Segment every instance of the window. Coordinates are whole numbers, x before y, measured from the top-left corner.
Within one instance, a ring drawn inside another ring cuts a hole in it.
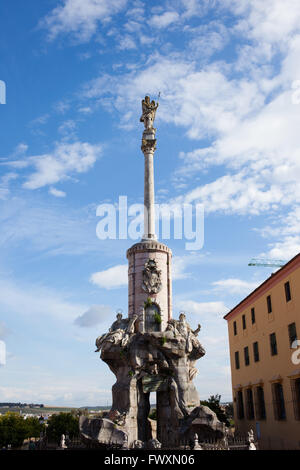
[[[253,348],[254,362],[258,362],[259,360],[259,355],[258,342],[254,342],[253,344]]]
[[[235,320],[233,323],[234,335],[237,335],[237,324]]]
[[[145,309],[145,328],[146,332],[151,332],[160,331],[161,329],[161,323],[160,310],[159,306],[154,303],[151,303],[153,304],[147,306]]]
[[[294,410],[295,419],[298,420],[300,420],[300,378],[296,378],[298,379],[292,379],[291,382],[292,394]]]
[[[272,356],[277,355],[278,351],[277,350],[277,346],[276,335],[277,334],[273,333],[271,334],[270,335],[270,342],[271,354]]]
[[[248,346],[244,348],[244,354],[245,364],[247,367],[250,363],[249,353],[249,349]]]
[[[244,412],[243,395],[241,390],[237,392],[237,415],[238,419],[244,419]]]
[[[264,391],[262,386],[258,386],[257,388],[256,386],[256,416],[258,420],[262,420],[266,419],[266,412],[264,395]]]
[[[272,386],[273,402],[274,412],[274,416],[276,420],[282,420],[286,419],[286,415],[284,397],[282,384],[278,382],[279,383],[273,383]]]
[[[242,321],[243,329],[246,329],[246,316],[244,315],[242,315]]]
[[[256,319],[255,318],[255,308],[253,308],[255,307],[251,308],[251,320],[252,324],[255,324]]]
[[[250,420],[254,419],[254,409],[253,396],[252,389],[250,388],[246,390],[246,403],[247,419]]]
[[[296,339],[297,341],[297,336],[296,325],[295,323],[292,323],[288,325],[288,330],[290,346],[291,348],[293,343]]]
[[[267,305],[268,313],[271,313],[272,311],[272,307],[271,296],[269,296],[271,295],[267,296]]]
[[[287,282],[284,284],[285,292],[286,300],[288,303],[291,299],[291,295],[290,284],[291,283]]]
[[[239,369],[240,368],[239,353],[237,350],[235,353],[235,365],[236,369]]]

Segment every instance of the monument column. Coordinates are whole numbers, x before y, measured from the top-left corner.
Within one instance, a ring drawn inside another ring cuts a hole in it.
[[[155,213],[154,202],[155,204],[154,195],[154,166],[153,162],[154,158],[154,153],[156,148],[155,129],[153,128],[143,132],[142,144],[141,148],[143,152],[145,161],[144,178],[144,233],[143,240],[156,240],[157,238],[155,234]]]
[[[146,96],[142,103],[142,115],[140,120],[144,125],[141,148],[144,155],[144,234],[142,240],[131,247],[127,252],[129,264],[128,316],[138,315],[137,327],[140,332],[164,331],[172,315],[172,306],[171,302],[172,296],[171,264],[172,252],[166,245],[158,241],[155,233],[154,178],[154,153],[156,149],[156,130],[153,126],[158,103]]]

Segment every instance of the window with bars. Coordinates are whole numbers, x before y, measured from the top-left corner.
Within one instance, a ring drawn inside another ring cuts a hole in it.
[[[239,353],[237,350],[235,353],[235,365],[236,369],[239,369],[240,368]]]
[[[247,367],[250,363],[249,350],[248,346],[244,348],[244,356],[245,364]]]
[[[297,340],[297,336],[296,325],[294,322],[288,325],[288,331],[289,337],[290,347],[292,347],[293,342]]]
[[[258,342],[254,342],[253,344],[253,348],[254,362],[258,362],[259,360],[259,353]]]
[[[271,297],[269,294],[267,297],[267,307],[268,313],[271,313],[272,311],[272,304]]]
[[[257,386],[256,389],[255,394],[256,392],[256,417],[258,420],[262,420],[266,419],[266,411],[264,394],[264,390],[262,386]]]
[[[252,324],[255,324],[256,320],[255,315],[255,308],[253,308],[255,307],[251,308],[251,320]]]
[[[274,356],[278,354],[277,345],[276,335],[277,334],[273,333],[271,334],[270,335],[270,343],[271,355]]]
[[[300,378],[295,378],[297,379],[291,379],[292,399],[293,400],[294,414],[296,420],[300,420]]]
[[[291,293],[290,284],[288,280],[284,285],[285,293],[286,300],[288,303],[291,299]]]
[[[236,395],[237,400],[236,401],[237,411],[237,415],[238,419],[244,419],[244,409],[243,394],[241,390],[237,392],[237,397]]]
[[[282,384],[278,382],[272,384],[273,405],[274,411],[274,416],[276,420],[285,420],[286,418],[285,404],[283,388]]]
[[[253,397],[253,393],[251,388],[247,388],[249,389],[246,389],[246,415],[248,420],[253,420],[254,418],[254,406]]]

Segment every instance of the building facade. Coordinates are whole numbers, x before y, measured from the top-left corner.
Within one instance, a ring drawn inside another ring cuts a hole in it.
[[[234,410],[236,429],[243,434],[252,428],[259,442],[261,449],[300,449],[300,339],[300,281],[300,254],[298,254],[256,289],[225,316],[228,326]]]

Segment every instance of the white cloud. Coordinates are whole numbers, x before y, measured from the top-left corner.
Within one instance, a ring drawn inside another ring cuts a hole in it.
[[[9,203],[0,200],[0,245],[2,251],[14,253],[17,248],[22,245],[29,251],[38,252],[44,256],[51,255],[77,255],[100,251],[114,253],[118,257],[122,249],[116,241],[107,240],[103,242],[98,239],[95,232],[96,222],[96,210],[94,206],[90,206],[75,210],[65,205],[61,202],[57,204],[55,200],[45,202],[28,192],[10,199]]]
[[[178,21],[179,19],[179,14],[175,11],[167,11],[160,15],[154,15],[150,18],[149,22],[153,27],[158,28],[165,28],[169,26],[171,24]]]
[[[300,207],[295,206],[289,213],[285,212],[280,216],[274,217],[271,225],[265,227],[259,231],[262,236],[272,240],[268,245],[269,251],[260,254],[259,257],[270,259],[279,259],[286,261],[297,255],[300,251]]]
[[[280,259],[284,261],[288,261],[299,253],[300,253],[300,235],[295,236],[287,236],[283,238],[283,240],[270,244],[273,247],[267,252],[262,255],[272,259]]]
[[[268,185],[266,181],[261,180],[259,176],[247,177],[244,171],[233,175],[229,174],[221,177],[212,182],[194,189],[186,194],[175,199],[172,203],[190,203],[201,202],[204,206],[205,213],[216,212],[246,214],[257,214],[269,209],[276,208],[276,204],[288,204],[291,198],[283,200],[284,193],[283,188],[274,184]]]
[[[199,59],[210,56],[214,53],[223,49],[227,44],[229,40],[229,31],[222,23],[218,22],[211,22],[196,28],[189,28],[188,31],[192,34],[193,38],[189,41],[188,45],[188,49],[193,52],[193,54],[199,58]]]
[[[232,2],[224,5],[239,16],[238,32],[248,39],[247,45],[240,45],[240,55],[244,53],[247,59],[255,54],[256,62],[250,75],[246,69],[240,69],[238,78],[234,73],[236,64],[213,63],[200,68],[198,63],[187,56],[170,54],[166,57],[155,54],[143,69],[136,68],[130,73],[117,77],[103,77],[90,83],[86,90],[87,97],[96,98],[105,93],[110,93],[115,96],[114,106],[120,111],[127,107],[121,125],[130,127],[133,123],[133,117],[139,113],[136,95],[142,96],[146,88],[154,97],[159,89],[162,95],[157,119],[186,127],[189,138],[196,139],[210,138],[213,142],[209,147],[198,149],[183,156],[184,163],[177,176],[189,176],[206,166],[225,165],[228,173],[209,184],[194,189],[186,195],[186,199],[201,199],[207,212],[218,211],[243,214],[258,214],[300,201],[299,177],[300,173],[300,143],[299,134],[300,116],[297,105],[293,104],[292,82],[300,76],[300,68],[298,59],[300,48],[300,39],[297,35],[299,22],[293,17],[295,2],[290,0],[288,12],[283,12],[283,25],[279,25],[282,9],[280,2],[274,0],[274,10],[270,1],[266,7],[257,1]],[[272,65],[265,67],[266,56],[261,55],[262,47],[260,42],[266,33],[263,49],[271,51],[271,59],[273,52],[272,47],[284,47],[285,55],[279,56],[282,67],[275,70]],[[215,23],[210,32],[220,34],[215,47],[220,47],[223,27]],[[183,2],[191,11],[195,10],[195,2]],[[297,6],[294,16],[298,19],[299,10]],[[194,40],[201,41],[202,35]],[[236,174],[231,171],[239,169]]]
[[[7,327],[4,322],[0,321],[0,338],[1,340],[5,338],[9,333],[10,331]]]
[[[201,2],[198,1],[200,0],[181,0],[181,2],[183,9],[183,15],[181,15],[185,18],[191,18],[191,17],[196,15],[198,17],[203,16],[211,7],[215,8],[216,7],[216,3],[215,2],[211,2],[211,0],[201,0]]]
[[[118,47],[121,51],[122,50],[136,49],[136,45],[135,42],[131,36],[127,35],[123,36],[125,37],[120,37],[118,41]]]
[[[78,380],[78,377],[59,377],[54,374],[44,376],[40,373],[37,373],[35,382],[26,380],[22,381],[22,385],[0,385],[0,402],[13,402],[42,403],[49,406],[84,406],[94,406],[99,403],[105,405],[111,402],[111,389],[99,388],[96,383],[91,383],[91,376],[85,377],[85,380]]]
[[[183,300],[175,299],[174,305],[178,308],[188,313],[201,316],[205,318],[211,317],[218,318],[222,318],[222,316],[226,314],[229,310],[225,305],[223,301],[201,302],[190,300]]]
[[[94,35],[97,30],[98,22],[104,23],[110,20],[111,16],[121,11],[126,6],[127,0],[84,0],[63,0],[63,4],[59,5],[55,8],[39,23],[48,30],[48,36],[51,41],[61,34],[68,33],[73,35],[77,41],[83,42],[87,41]]]
[[[65,121],[58,127],[58,132],[64,136],[69,138],[71,137],[75,138],[75,130],[77,125],[75,121],[73,119],[69,119]]]
[[[85,106],[87,107],[80,107],[78,110],[79,112],[84,114],[88,114],[92,113],[93,110],[92,109],[90,106]]]
[[[1,177],[0,182],[0,199],[4,200],[7,199],[10,193],[10,182],[14,180],[18,177],[18,174],[13,172],[9,172]]]
[[[28,157],[26,161],[28,166],[34,167],[35,171],[29,175],[23,186],[25,189],[36,189],[63,181],[67,179],[74,173],[83,173],[91,169],[94,164],[101,153],[102,149],[101,145],[93,145],[84,142],[66,143],[62,142],[57,144],[53,152],[51,153]]]
[[[180,256],[173,256],[172,261],[172,279],[174,280],[178,280],[185,279],[191,277],[191,273],[187,272],[186,269],[195,265],[197,266],[200,262],[201,259],[205,256],[204,254],[200,254],[196,252],[189,253],[191,254]]]
[[[81,315],[76,318],[74,322],[77,325],[81,327],[92,327],[97,325],[103,322],[108,318],[112,316],[112,311],[111,307],[104,305],[92,305],[88,310]]]
[[[108,289],[112,289],[119,288],[127,286],[128,282],[128,265],[117,265],[106,270],[97,272],[92,274],[90,278],[90,282],[102,288]]]
[[[57,189],[53,187],[50,187],[49,189],[49,193],[54,196],[57,197],[62,198],[66,196],[66,193],[63,191]]]
[[[223,291],[230,295],[233,294],[237,294],[244,295],[248,294],[261,284],[262,281],[245,281],[240,279],[234,278],[227,279],[223,279],[218,281],[213,282],[212,284],[215,288],[216,291]]]
[[[84,305],[77,304],[69,301],[66,295],[57,292],[41,285],[23,285],[17,284],[13,281],[5,279],[0,279],[0,303],[2,311],[16,312],[23,315],[30,316],[35,316],[45,318],[50,317],[65,321],[73,320],[85,310],[88,308]]]
[[[236,14],[241,15],[242,19],[239,23],[237,29],[249,37],[262,43],[266,42],[273,43],[278,43],[284,47],[282,43],[283,37],[287,41],[291,35],[299,31],[300,7],[298,0],[286,0],[283,2],[280,0],[266,0],[262,2],[259,0],[225,0],[225,2],[222,0],[223,5],[228,7],[233,10]]]

